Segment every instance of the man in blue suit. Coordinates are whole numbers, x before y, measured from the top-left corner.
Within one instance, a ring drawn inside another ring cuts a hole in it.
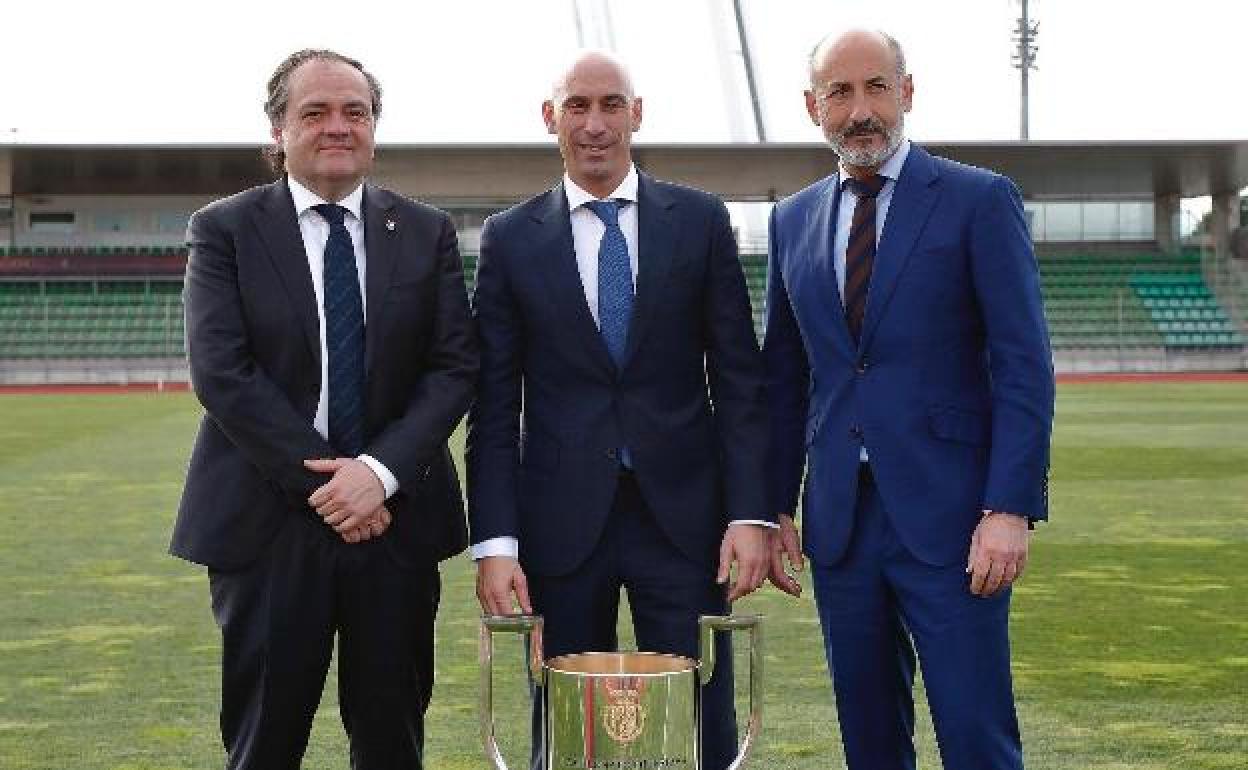
[[[772,215],[765,355],[773,429],[769,473],[773,506],[782,513],[773,545],[772,581],[791,592],[799,590],[781,561],[802,565],[793,517],[805,468],[803,552],[809,558],[848,764],[851,770],[914,769],[912,684],[917,650],[944,766],[958,770],[1022,768],[1022,751],[1012,694],[1007,626],[1010,587],[1025,565],[1030,523],[1047,517],[1046,480],[1054,385],[1036,265],[1018,191],[1007,178],[930,155],[904,138],[903,126],[914,92],[900,45],[882,32],[853,31],[821,42],[812,55],[807,109],[841,160],[837,172],[778,204]]]
[[[767,434],[761,354],[752,330],[749,302],[726,207],[707,193],[659,181],[634,169],[629,152],[631,134],[640,127],[642,107],[624,67],[608,55],[583,53],[558,80],[542,111],[549,131],[557,136],[566,174],[556,187],[487,220],[483,230],[474,304],[483,363],[468,433],[469,514],[480,604],[488,614],[512,612],[513,602],[545,616],[545,654],[614,650],[620,587],[626,588],[639,649],[697,657],[697,615],[725,613],[731,601],[755,589],[766,576],[769,515],[764,481]],[[704,768],[721,770],[736,753],[731,670],[724,666],[704,691]]]

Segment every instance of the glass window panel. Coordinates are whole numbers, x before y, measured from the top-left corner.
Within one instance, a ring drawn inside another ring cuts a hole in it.
[[[93,214],[94,231],[105,233],[119,233],[131,231],[133,227],[131,215],[125,212],[109,211],[100,211]]]
[[[69,234],[75,232],[75,224],[76,220],[74,212],[52,211],[30,212],[29,219],[30,232],[41,233],[48,233]]]
[[[1118,218],[1118,204],[1111,202],[1088,202],[1082,204],[1082,218],[1083,240],[1092,241],[1120,240]]]
[[[1044,219],[1044,205],[1039,203],[1030,202],[1024,204],[1025,215],[1029,230],[1034,241],[1042,241],[1047,240],[1045,236]]]
[[[1078,203],[1052,202],[1045,204],[1045,224],[1046,240],[1053,241],[1075,241],[1082,240],[1081,213],[1082,204]]]
[[[1154,238],[1154,208],[1152,202],[1125,202],[1120,204],[1120,211],[1119,218],[1122,237],[1129,240],[1150,240]]]
[[[181,234],[185,233],[187,224],[189,219],[189,214],[180,211],[176,212],[163,211],[156,214],[158,232],[163,233]]]

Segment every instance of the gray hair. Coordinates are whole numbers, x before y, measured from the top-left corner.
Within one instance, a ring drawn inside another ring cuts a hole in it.
[[[264,110],[272,125],[277,126],[285,119],[290,95],[290,80],[294,71],[301,65],[312,60],[322,60],[342,63],[352,67],[363,75],[370,91],[372,116],[375,121],[381,115],[382,93],[378,79],[364,68],[358,60],[327,49],[303,49],[290,55],[280,63],[269,79]],[[284,171],[285,153],[279,144],[264,148],[265,156],[273,170],[280,175]]]
[[[884,41],[894,56],[896,64],[896,73],[899,79],[907,75],[905,55],[901,44],[892,36],[882,30],[865,30],[877,35]],[[830,33],[821,38],[811,50],[808,57],[808,68],[811,81],[813,83],[819,55],[826,46],[833,41],[833,34],[837,34],[836,41],[850,31],[836,33]]]

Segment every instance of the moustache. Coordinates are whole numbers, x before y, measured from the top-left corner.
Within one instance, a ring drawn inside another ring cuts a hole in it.
[[[885,135],[886,133],[883,126],[878,120],[872,119],[867,119],[849,125],[839,133],[842,139],[860,136],[866,136],[874,134]]]

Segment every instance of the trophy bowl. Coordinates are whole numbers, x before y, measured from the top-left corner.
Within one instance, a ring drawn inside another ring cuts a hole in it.
[[[531,615],[484,616],[481,633],[482,690],[481,724],[486,753],[495,770],[507,770],[496,741],[493,705],[493,635],[502,631],[527,635],[530,673],[541,689],[541,752],[547,770],[702,770],[699,742],[701,713],[701,686],[708,682],[715,671],[715,631],[750,631],[749,712],[745,737],[729,770],[743,768],[761,728],[762,637],[760,616],[705,616],[699,619],[701,660],[675,655],[645,652],[584,652],[543,660],[541,650],[542,617]]]

